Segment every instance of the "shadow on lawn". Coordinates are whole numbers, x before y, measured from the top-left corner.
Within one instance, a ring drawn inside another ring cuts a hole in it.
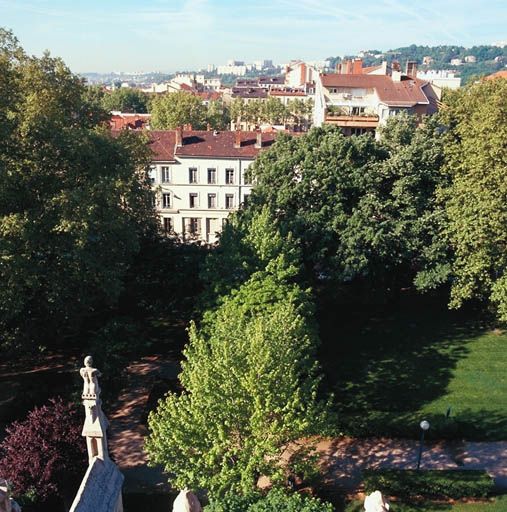
[[[347,434],[356,436],[375,435],[414,437],[419,436],[420,408],[445,394],[457,362],[469,353],[467,342],[487,328],[486,321],[471,314],[449,312],[445,306],[407,300],[395,310],[388,313],[370,313],[344,310],[343,306],[321,305],[319,316],[322,344],[320,355],[324,370],[326,387],[335,394],[341,429]],[[470,434],[472,439],[500,439],[507,437],[507,418],[496,417],[490,413],[471,411],[446,419],[446,409],[440,414],[426,416],[433,426],[431,432],[434,436],[452,438]]]

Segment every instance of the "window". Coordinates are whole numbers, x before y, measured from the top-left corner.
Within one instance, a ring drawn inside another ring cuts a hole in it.
[[[171,208],[171,197],[169,193],[163,193],[162,196],[162,207],[167,209],[170,208]]]
[[[216,169],[214,168],[208,168],[208,184],[215,184],[216,182]]]
[[[251,173],[247,167],[244,172],[244,184],[246,185],[250,185],[251,183]]]
[[[186,233],[193,235],[199,235],[200,231],[200,219],[198,218],[186,218],[185,221]]]
[[[248,206],[249,198],[249,194],[245,194],[243,197],[243,205],[244,207]]]
[[[156,182],[156,167],[150,167],[149,173],[148,174],[149,180],[151,184],[155,184]]]
[[[156,208],[157,206],[157,198],[154,192],[153,194],[152,192],[151,197],[151,204],[153,208]]]
[[[173,227],[172,218],[168,217],[164,217],[163,220],[163,226],[164,232],[169,233],[173,232]]]
[[[192,208],[197,208],[198,204],[198,194],[196,193],[190,193],[189,196],[189,207]]]
[[[234,169],[226,169],[225,174],[226,172],[226,178],[225,180],[226,184],[234,184]]]
[[[192,183],[197,183],[197,168],[189,168],[189,183],[194,184]]]
[[[216,194],[212,193],[214,194],[208,194],[208,208],[216,208]]]
[[[169,166],[162,166],[161,170],[162,178],[162,183],[170,183],[171,179],[170,178],[170,170]]]
[[[234,206],[234,195],[232,194],[226,194],[225,197],[225,205],[226,209],[232,209]]]
[[[360,115],[365,113],[365,107],[353,107],[352,110],[352,115]]]

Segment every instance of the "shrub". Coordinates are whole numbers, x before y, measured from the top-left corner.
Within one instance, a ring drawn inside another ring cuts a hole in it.
[[[378,489],[385,494],[403,498],[421,497],[426,498],[447,498],[451,499],[472,498],[486,498],[493,488],[493,479],[484,470],[437,470],[433,471],[399,470],[388,469],[386,470],[368,470],[364,472],[364,480],[365,492],[370,493]]]
[[[323,502],[317,498],[295,493],[290,495],[279,489],[273,489],[266,496],[258,495],[242,496],[228,495],[221,500],[213,502],[204,508],[204,512],[333,512],[333,508],[331,504]]]
[[[35,497],[42,502],[56,495],[62,496],[75,484],[84,473],[87,467],[86,448],[81,433],[81,420],[74,404],[65,402],[60,398],[54,398],[46,405],[34,408],[23,421],[16,421],[6,428],[7,435],[0,445],[0,476],[12,483],[14,495],[20,497]]]

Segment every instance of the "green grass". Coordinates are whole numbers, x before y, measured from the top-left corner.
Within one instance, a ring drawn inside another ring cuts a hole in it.
[[[391,503],[390,512],[441,512],[445,511],[450,512],[507,512],[507,496],[501,496],[486,503],[458,503],[454,504],[438,503],[429,503],[412,505],[397,503]],[[357,512],[364,511],[363,502],[356,501],[347,505],[344,512]]]
[[[395,313],[388,315],[357,315],[340,313],[329,308],[321,317],[321,334],[324,342],[319,359],[323,362],[328,388],[335,393],[341,428],[350,435],[382,435],[408,437],[418,437],[420,419],[427,418],[432,426],[428,434],[430,438],[465,438],[469,440],[507,440],[507,333],[492,328],[491,324],[473,314],[449,312],[443,307],[430,307],[426,305],[403,304]],[[450,407],[450,419],[445,417]]]

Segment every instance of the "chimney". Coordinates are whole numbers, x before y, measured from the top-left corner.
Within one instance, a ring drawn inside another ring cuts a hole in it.
[[[241,146],[241,132],[238,128],[235,132],[234,148],[240,148]]]
[[[393,71],[397,71],[401,72],[401,66],[398,60],[393,60],[391,64],[392,69]]]
[[[415,78],[417,77],[417,62],[415,61],[407,61],[406,68],[406,75],[410,77]]]
[[[175,129],[176,140],[176,147],[182,147],[183,143],[183,130],[181,126],[180,126]]]
[[[391,76],[393,82],[400,82],[401,80],[401,71],[397,70],[396,70],[393,68]]]
[[[356,58],[352,63],[352,73],[355,74],[362,74],[362,62],[363,62],[361,58]]]
[[[350,60],[346,60],[344,64],[345,64],[345,74],[352,74],[353,72],[353,62]],[[343,72],[343,67],[342,69],[342,74]]]
[[[257,135],[256,139],[255,148],[258,149],[262,148],[262,133],[259,129],[259,131],[257,131]]]

